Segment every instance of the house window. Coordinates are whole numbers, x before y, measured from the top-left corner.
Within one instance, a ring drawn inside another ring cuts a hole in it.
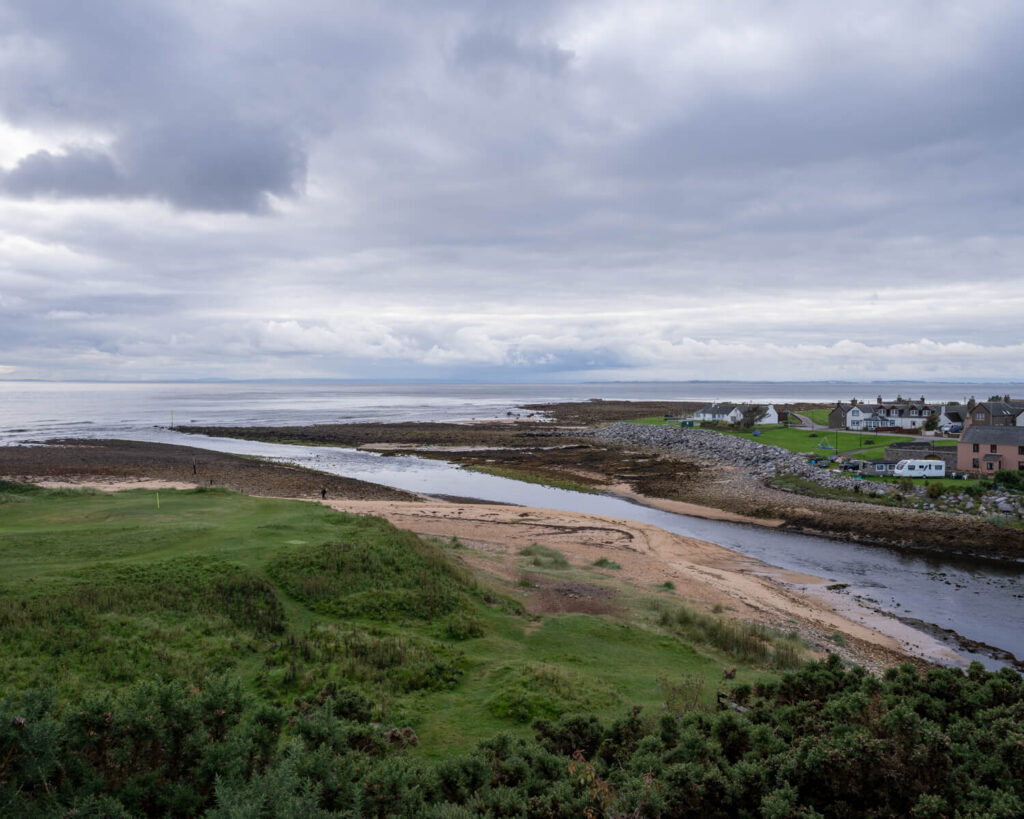
[[[979,452],[980,450],[980,445],[976,443],[972,445],[972,451],[975,452]]]
[[[1020,471],[1024,471],[1024,461],[1019,461],[1018,464],[1018,470]]]
[[[918,411],[916,410],[911,410],[910,413],[911,416],[918,416]]]
[[[1018,454],[1020,455],[1024,455],[1024,446],[1018,446]]]
[[[975,458],[973,459],[972,460],[972,467],[976,469],[979,468],[979,459]]]
[[[993,444],[990,444],[990,450],[989,448],[990,453],[996,453],[997,451],[997,445]]]
[[[985,416],[984,412],[980,412],[975,414],[975,419],[978,420],[984,420]]]
[[[994,468],[994,464],[991,462],[987,462],[986,465],[987,470],[992,471]]]
[[[852,409],[854,410],[851,410],[851,415],[854,416],[859,416],[860,412],[856,409]]]

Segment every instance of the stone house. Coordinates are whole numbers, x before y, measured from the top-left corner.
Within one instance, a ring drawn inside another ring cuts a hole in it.
[[[991,425],[973,424],[964,431],[957,445],[957,469],[985,473],[993,473],[1001,469],[1024,471],[1024,427],[1001,425]]]
[[[1024,401],[1011,399],[1007,395],[1007,400],[988,402],[980,402],[971,407],[965,419],[966,425],[1002,426],[1024,426]]]

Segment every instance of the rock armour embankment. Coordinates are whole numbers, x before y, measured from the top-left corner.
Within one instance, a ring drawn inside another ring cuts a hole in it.
[[[708,465],[729,465],[741,468],[752,477],[766,479],[782,474],[792,474],[807,478],[826,486],[851,490],[860,485],[862,492],[865,483],[842,473],[810,465],[807,457],[781,448],[707,430],[625,423],[615,423],[589,433],[601,441],[655,449],[672,453],[682,459]]]

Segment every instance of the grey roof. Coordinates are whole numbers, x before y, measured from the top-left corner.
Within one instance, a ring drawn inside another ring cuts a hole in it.
[[[970,443],[1020,446],[1024,445],[1024,427],[1008,426],[994,426],[974,424],[967,428],[960,438],[960,443]]]
[[[987,462],[990,461],[994,462],[1002,460],[1002,456],[998,454],[993,454],[989,453],[991,454],[986,454],[982,459]]]
[[[720,414],[727,415],[737,408],[743,411],[743,406],[735,404],[710,404],[699,410],[699,414]]]
[[[963,423],[963,416],[961,412],[952,410],[947,410],[945,413],[946,417],[953,423]]]
[[[1008,404],[1000,401],[1001,402],[980,402],[977,407],[983,407],[988,410],[993,417],[1009,417],[1016,416],[1021,410]]]

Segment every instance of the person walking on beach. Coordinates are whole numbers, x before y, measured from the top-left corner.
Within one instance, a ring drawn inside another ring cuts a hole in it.
[[[321,491],[321,499],[324,500],[326,499],[327,492],[326,488],[322,488]]]

